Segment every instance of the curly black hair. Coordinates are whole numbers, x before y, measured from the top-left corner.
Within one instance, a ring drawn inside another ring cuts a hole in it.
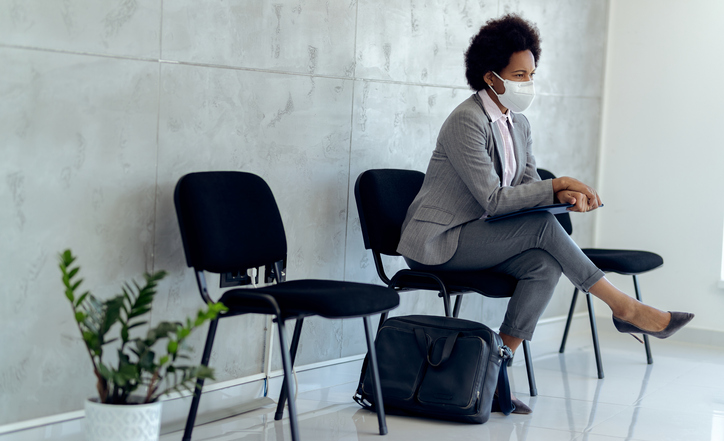
[[[481,28],[478,34],[471,39],[471,44],[465,53],[466,77],[471,88],[478,91],[489,87],[484,80],[484,75],[490,71],[498,73],[507,66],[513,53],[526,50],[530,50],[533,54],[536,66],[541,53],[539,32],[536,26],[515,14],[508,14],[497,19],[491,19]]]

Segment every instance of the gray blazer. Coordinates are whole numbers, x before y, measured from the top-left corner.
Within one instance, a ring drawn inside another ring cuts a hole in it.
[[[514,114],[512,135],[517,168],[510,187],[501,187],[504,146],[501,133],[484,109],[481,98],[476,93],[459,105],[449,116],[442,126],[420,191],[408,209],[397,251],[404,256],[426,265],[436,265],[444,263],[451,259],[457,249],[460,232],[464,224],[480,218],[485,213],[491,216],[529,207],[554,203],[554,196],[551,181],[541,181],[536,169],[535,160],[531,150],[531,136],[529,122],[523,114]]]

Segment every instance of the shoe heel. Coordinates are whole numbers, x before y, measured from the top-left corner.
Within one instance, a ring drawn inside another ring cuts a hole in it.
[[[639,343],[644,344],[644,341],[638,337],[634,334],[633,333],[629,333],[629,335],[630,335],[639,342]]]

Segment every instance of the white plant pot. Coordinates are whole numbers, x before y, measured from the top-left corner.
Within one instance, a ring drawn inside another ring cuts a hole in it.
[[[118,405],[98,403],[96,397],[85,401],[85,414],[84,429],[86,441],[158,441],[159,437],[161,417],[161,402],[145,404],[134,404]]]

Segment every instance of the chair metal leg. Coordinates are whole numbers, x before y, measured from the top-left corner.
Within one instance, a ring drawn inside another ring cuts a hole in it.
[[[291,366],[293,367],[295,362],[299,341],[303,324],[303,318],[298,318],[296,322],[290,349]],[[286,382],[283,382],[274,419],[278,421],[282,419],[285,402],[288,396],[288,391],[286,387]]]
[[[382,328],[383,324],[387,319],[389,315],[389,312],[385,312],[381,314],[379,323],[377,331],[380,332],[378,331]]]
[[[575,287],[573,296],[566,323],[564,332],[559,350],[559,353],[564,353],[566,343],[570,328],[577,300],[579,290]]]
[[[594,310],[592,297],[590,293],[586,293],[587,302],[593,342],[598,374],[598,379],[603,379],[604,375],[600,351],[599,342],[596,323]]]
[[[195,422],[204,381],[202,378],[197,380],[191,405],[187,419],[184,432],[182,439],[184,441],[190,441]],[[201,362],[201,366],[208,366],[219,318],[218,317],[210,322]]]
[[[440,294],[443,298],[444,305],[444,309],[445,317],[451,317],[450,306],[450,296],[446,289],[445,290],[444,285],[441,289]]]
[[[456,318],[459,316],[462,300],[463,295],[459,293],[456,297],[453,309],[453,314],[452,316]]]
[[[647,364],[653,364],[653,360],[650,347],[649,339],[648,335],[644,334],[643,336],[645,348],[647,359]],[[634,286],[635,290],[635,294],[638,301],[642,302],[637,275],[633,275]]]
[[[380,381],[376,352],[374,344],[374,336],[372,332],[370,316],[363,317],[368,348],[368,358],[370,363],[374,393],[373,399],[374,401],[378,419],[379,431],[380,435],[386,435],[388,431],[387,427]]]
[[[277,318],[278,321],[277,326],[279,333],[280,346],[284,376],[284,382],[286,387],[289,391],[293,390],[292,375],[292,370],[289,353],[287,348],[284,322],[279,315]],[[295,400],[288,400],[287,404],[289,412],[290,428],[293,441],[299,441],[299,436],[296,406]]]
[[[532,360],[532,355],[530,351],[529,341],[523,339],[523,347],[526,367],[527,373],[530,392],[530,396],[537,396],[537,389],[533,367]]]

